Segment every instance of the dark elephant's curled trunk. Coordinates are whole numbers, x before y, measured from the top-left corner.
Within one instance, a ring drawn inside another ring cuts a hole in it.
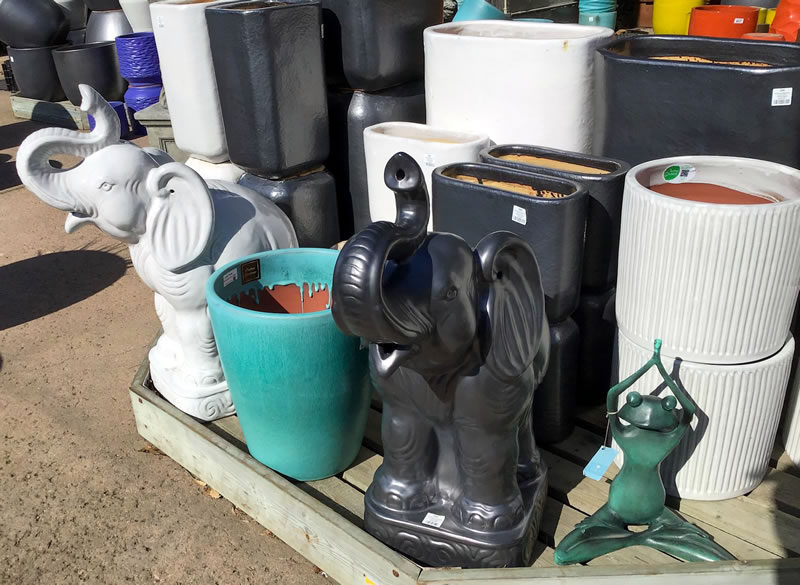
[[[373,223],[352,238],[341,252],[334,271],[331,308],[335,322],[342,331],[350,335],[360,336],[373,342],[388,342],[400,344],[411,342],[416,332],[410,330],[391,308],[399,304],[384,296],[382,284],[386,261],[401,262],[412,255],[425,240],[430,210],[424,178],[421,170],[413,158],[404,153],[397,153],[387,162],[384,175],[385,183],[395,194],[397,205],[397,217],[394,223],[384,221]]]

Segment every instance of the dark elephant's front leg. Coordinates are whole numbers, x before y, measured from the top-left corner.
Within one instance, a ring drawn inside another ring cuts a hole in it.
[[[532,413],[530,404],[526,409],[518,433],[518,438],[519,452],[517,473],[521,482],[523,482],[537,479],[541,474],[541,458],[535,442],[532,426]]]

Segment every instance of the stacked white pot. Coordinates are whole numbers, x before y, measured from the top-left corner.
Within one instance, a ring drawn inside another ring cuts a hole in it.
[[[403,151],[413,157],[423,171],[429,197],[432,197],[431,176],[434,168],[456,162],[478,162],[480,151],[489,146],[489,136],[450,131],[422,124],[407,122],[388,122],[370,126],[364,130],[364,142],[370,213],[372,221],[396,221],[396,203],[394,193],[385,185],[384,172],[386,164],[393,155]],[[431,213],[428,226],[429,231],[433,229],[433,217]]]
[[[594,109],[594,53],[596,48],[613,34],[612,29],[582,25],[501,21],[452,22],[428,28],[424,32],[427,124],[446,129],[487,134],[494,143],[532,144],[584,153],[592,152]]]
[[[164,88],[177,147],[190,155],[188,163],[207,180],[217,180],[220,176],[235,181],[244,174],[242,170],[230,163],[207,27],[205,9],[210,6],[228,3],[236,0],[225,0],[202,2],[195,0],[161,0],[150,5],[150,14],[159,57]],[[192,159],[199,159],[196,165]]]
[[[651,357],[653,339],[662,338],[662,360],[699,408],[690,433],[661,467],[668,493],[685,498],[712,500],[743,495],[757,486],[766,472],[779,421],[795,345],[789,330],[800,283],[800,171],[775,163],[732,157],[694,156],[656,160],[635,167],[627,174],[622,214],[616,308],[619,337],[619,380],[626,378]],[[770,203],[754,205],[707,203],[667,196],[648,189],[661,183],[709,183],[765,198]],[[631,388],[643,393],[659,391],[655,374],[639,381]]]

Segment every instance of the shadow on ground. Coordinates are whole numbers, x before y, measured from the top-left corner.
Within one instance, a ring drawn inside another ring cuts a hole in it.
[[[44,128],[48,126],[48,124],[30,121],[23,121],[5,125],[0,127],[0,150],[3,150],[14,147],[19,146],[26,137],[35,131]]]
[[[11,156],[7,154],[0,154],[0,191],[13,187],[19,186],[21,182],[17,173],[15,161],[11,161]]]
[[[0,331],[28,322],[57,311],[83,300],[111,285],[125,274],[128,264],[126,260],[112,253],[94,250],[77,250],[52,253],[34,257],[0,267]]]

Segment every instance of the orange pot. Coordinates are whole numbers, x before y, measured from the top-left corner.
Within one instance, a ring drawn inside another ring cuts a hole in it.
[[[800,27],[800,0],[781,0],[776,10],[774,18],[770,26],[769,32],[782,34],[787,41],[792,42],[796,41],[798,36],[798,30]]]
[[[690,20],[688,34],[696,36],[733,38],[740,38],[743,34],[755,32],[757,26],[759,11],[759,7],[747,6],[721,5],[708,5],[693,8]]]
[[[756,32],[754,33],[747,33],[740,37],[744,40],[751,40],[774,41],[781,42],[785,41],[783,34],[773,33],[762,33]]]

